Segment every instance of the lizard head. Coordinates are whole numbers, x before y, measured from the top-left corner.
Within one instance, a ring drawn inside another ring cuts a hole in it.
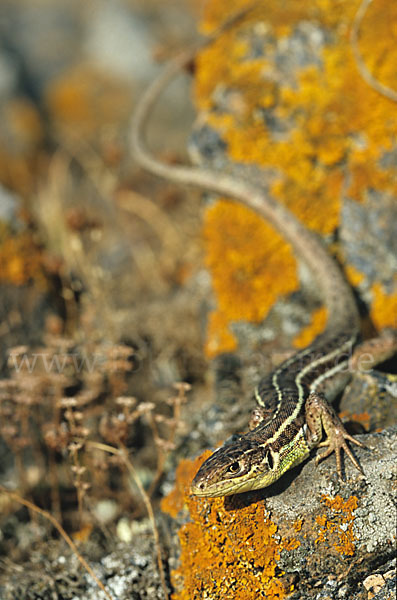
[[[270,449],[254,442],[242,435],[236,442],[225,445],[217,450],[203,463],[192,482],[190,491],[194,495],[202,497],[220,497],[262,488],[271,484],[279,477],[275,458]]]

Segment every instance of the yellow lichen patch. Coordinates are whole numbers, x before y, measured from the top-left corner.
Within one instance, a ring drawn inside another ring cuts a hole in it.
[[[214,288],[218,302],[218,309],[216,314],[212,316],[211,336],[208,341],[207,348],[210,353],[229,350],[233,345],[233,340],[227,332],[226,327],[228,323],[241,319],[252,321],[259,321],[265,317],[269,309],[280,296],[290,293],[298,287],[294,261],[290,248],[270,226],[246,207],[221,200],[207,211],[204,228],[207,252],[206,263],[212,274]]]
[[[303,520],[304,519],[298,519],[293,523],[293,527],[296,532],[300,532],[302,530]]]
[[[176,471],[176,481],[174,489],[165,497],[161,500],[161,509],[174,518],[185,507],[185,501],[189,496],[189,487],[193,478],[203,461],[207,459],[212,453],[211,451],[206,451],[194,460],[194,461],[186,459],[180,461]]]
[[[327,319],[327,312],[326,308],[322,307],[315,311],[312,315],[311,323],[304,329],[294,338],[293,343],[296,348],[303,348],[310,344],[315,337],[321,333],[324,329]]]
[[[243,23],[263,21],[265,18],[271,20],[280,36],[286,36],[290,31],[290,27],[297,21],[305,16],[306,10],[303,2],[289,2],[288,10],[280,10],[278,2],[267,2],[265,8],[260,1],[255,7],[253,0],[234,0],[232,5],[229,0],[219,0],[206,3],[201,29],[205,33],[209,33],[222,24],[229,15],[236,15],[243,9],[253,6],[253,9],[243,18]]]
[[[377,283],[372,286],[372,291],[374,296],[374,300],[371,307],[370,315],[375,326],[379,329],[390,326],[391,327],[397,327],[397,292],[390,294],[386,294],[379,283]],[[396,288],[397,286],[397,279],[396,281]]]
[[[291,538],[283,540],[282,545],[282,549],[289,551],[290,551],[294,550],[300,546],[300,541],[294,538]]]
[[[395,43],[390,43],[391,40],[396,40],[397,32],[397,10],[394,2],[379,1],[370,3],[360,26],[360,32],[359,49],[363,60],[368,70],[381,84],[385,85],[397,92],[397,73],[395,67],[397,56],[397,49]],[[383,38],[379,39],[380,30]]]
[[[0,281],[17,285],[21,285],[33,279],[40,284],[44,283],[44,276],[42,266],[42,259],[40,250],[34,243],[30,234],[26,232],[14,236],[0,231]]]
[[[208,317],[207,334],[207,338],[205,348],[206,355],[211,358],[216,356],[222,352],[232,352],[236,350],[237,346],[237,341],[235,337],[228,327],[229,323],[226,316],[218,309],[211,312]]]
[[[15,191],[21,196],[26,197],[30,194],[34,188],[38,170],[43,163],[43,157],[40,151],[44,133],[38,110],[31,101],[22,98],[14,98],[3,104],[2,122],[0,130],[0,180],[6,187]]]
[[[361,413],[352,413],[346,410],[340,412],[339,415],[340,419],[343,420],[347,419],[358,423],[368,432],[370,428],[371,420],[371,415],[365,411]]]
[[[339,226],[342,193],[357,201],[366,197],[369,188],[397,195],[396,169],[391,163],[382,161],[382,157],[395,146],[395,132],[397,128],[397,112],[393,102],[368,85],[360,73],[351,48],[350,31],[360,0],[352,2],[321,0],[286,0],[281,8],[277,0],[259,4],[250,15],[204,50],[198,60],[195,93],[197,105],[206,112],[208,124],[218,130],[227,144],[229,159],[268,168],[279,175],[272,181],[271,192],[309,227],[323,234],[331,234]],[[223,223],[220,214],[212,216],[213,222],[207,241],[210,256],[216,255],[216,261],[209,260],[223,323],[235,319],[260,320],[279,295],[284,293],[285,272],[290,270],[290,258],[279,256],[278,272],[270,272],[261,279],[255,278],[260,267],[248,265],[251,259],[256,266],[261,257],[269,261],[270,250],[279,247],[274,230],[258,243],[256,255],[253,245],[246,258],[243,293],[239,294],[234,283],[243,274],[232,275],[232,268],[226,265],[227,256],[222,235]],[[360,27],[358,39],[360,53],[372,75],[388,86],[397,89],[396,69],[397,45],[392,43],[397,15],[397,3],[379,0],[369,7]],[[290,77],[281,77],[279,66],[280,55],[299,27],[311,24],[323,41],[313,59],[299,68],[298,63],[291,67]],[[209,31],[249,4],[249,0],[231,3],[227,0],[210,0],[204,10],[203,29]],[[256,282],[265,280],[277,289],[272,298],[268,295],[262,310],[258,308],[261,294],[247,292],[251,271]],[[229,207],[229,223],[234,222],[233,236],[229,241],[241,249],[240,237],[245,238],[247,233],[239,227],[238,207]],[[266,35],[263,55],[251,52],[248,31],[254,27],[257,36]],[[373,309],[374,313],[388,301],[377,292]],[[222,87],[227,90],[227,108],[217,101]],[[272,125],[278,121],[283,127],[279,136]],[[223,248],[224,253],[213,252],[216,245]],[[264,110],[269,111],[269,119],[264,119]],[[226,297],[233,304],[226,308]]]
[[[364,274],[359,271],[352,265],[346,265],[344,269],[344,271],[349,282],[353,287],[357,287],[364,279]]]
[[[355,549],[354,541],[356,539],[353,531],[354,513],[358,505],[358,497],[352,496],[346,501],[338,494],[334,499],[323,495],[321,501],[330,509],[331,515],[324,514],[316,517],[315,522],[320,528],[317,532],[316,544],[325,542],[328,546],[332,544],[333,548],[340,554],[347,556],[353,556]]]
[[[179,531],[181,549],[180,566],[172,572],[171,577],[175,592],[172,596],[173,600],[192,600],[204,598],[214,598],[248,600],[255,598],[266,598],[270,600],[280,600],[286,596],[286,591],[276,572],[277,563],[282,549],[294,550],[300,543],[293,539],[284,540],[276,536],[277,527],[265,510],[263,502],[253,503],[247,506],[238,496],[233,499],[233,507],[225,507],[225,498],[207,499],[199,499],[188,495],[188,487],[204,457],[194,461],[184,461],[178,469],[176,488],[162,503],[162,509],[172,515],[178,513],[184,505],[190,513],[190,521],[184,524]]]

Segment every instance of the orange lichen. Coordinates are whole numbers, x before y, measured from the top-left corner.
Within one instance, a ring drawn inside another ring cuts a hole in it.
[[[294,538],[291,538],[283,540],[281,545],[284,550],[290,551],[294,550],[300,546],[300,541]]]
[[[359,271],[352,265],[347,265],[344,267],[344,271],[349,282],[353,287],[357,287],[363,281],[365,277],[364,274]]]
[[[213,357],[222,352],[233,352],[237,347],[237,341],[235,337],[228,327],[229,323],[226,316],[218,309],[211,312],[208,317],[207,334],[207,339],[205,349],[206,355],[209,357]]]
[[[93,525],[89,523],[85,523],[78,531],[73,532],[71,537],[74,541],[81,542],[87,542],[93,530]]]
[[[39,113],[34,104],[25,98],[12,98],[2,106],[2,125],[0,131],[0,180],[6,187],[15,191],[21,196],[27,197],[34,188],[38,170],[44,166],[40,149],[44,136],[44,132]]]
[[[219,201],[207,211],[204,228],[207,250],[206,262],[212,274],[214,288],[218,302],[217,312],[213,315],[207,349],[210,355],[233,348],[233,338],[227,328],[228,323],[241,319],[252,321],[259,321],[265,317],[269,309],[280,296],[291,292],[297,288],[297,280],[294,261],[290,248],[270,226],[246,207],[225,201]]]
[[[198,457],[193,461],[188,459],[181,460],[176,470],[176,481],[173,490],[161,500],[161,509],[172,517],[175,518],[179,512],[185,507],[185,501],[189,496],[189,488],[190,484],[203,461],[213,453],[208,450]]]
[[[311,323],[305,328],[294,338],[293,343],[296,348],[303,348],[310,344],[317,335],[322,332],[325,326],[327,319],[328,314],[326,308],[322,307],[312,313]]]
[[[358,497],[352,496],[346,501],[338,494],[334,499],[323,495],[321,501],[331,510],[331,515],[322,514],[316,517],[315,521],[320,527],[317,534],[316,544],[324,542],[330,545],[330,542],[337,552],[345,556],[353,556],[355,549],[354,542],[356,538],[353,531],[354,513],[358,505]]]
[[[0,281],[17,285],[21,285],[33,279],[38,283],[44,284],[44,276],[42,266],[42,258],[40,250],[35,244],[30,233],[26,232],[19,233],[18,235],[12,235],[4,229],[0,234]]]
[[[371,419],[371,415],[365,411],[361,413],[351,413],[346,410],[339,413],[339,416],[341,420],[348,419],[358,423],[368,432],[370,429]]]
[[[195,461],[183,461],[178,468],[176,487],[162,502],[162,509],[174,516],[184,507],[189,512],[190,521],[181,526],[179,533],[181,547],[180,566],[170,574],[174,588],[173,600],[193,600],[205,597],[212,598],[250,600],[254,598],[266,598],[270,600],[282,600],[291,589],[285,590],[276,569],[281,550],[291,550],[299,546],[299,542],[293,538],[284,540],[277,535],[277,527],[265,510],[263,502],[252,503],[247,506],[238,496],[233,499],[233,507],[225,507],[225,498],[201,499],[189,496],[188,487],[204,457],[209,456],[206,454]]]
[[[359,45],[363,60],[369,72],[373,74],[379,82],[395,90],[397,86],[397,77],[395,67],[395,61],[397,57],[397,52],[396,45],[389,42],[396,39],[396,34],[397,12],[395,3],[383,2],[378,1],[369,4],[367,11],[360,27],[360,38]],[[383,37],[379,39],[380,32]]]
[[[293,523],[293,527],[296,532],[300,532],[302,530],[303,520],[304,519],[299,519]]]
[[[238,25],[204,50],[197,61],[196,102],[205,113],[209,124],[218,129],[226,142],[231,160],[272,168],[276,175],[269,190],[308,226],[323,234],[331,234],[339,225],[342,191],[352,199],[362,201],[369,188],[397,195],[396,168],[382,164],[382,155],[394,147],[397,116],[394,103],[370,87],[360,74],[352,52],[349,31],[361,0],[351,2],[319,0],[285,1],[282,11],[277,0],[271,0],[265,4],[261,3]],[[285,272],[293,269],[289,252],[279,256],[279,270],[262,279],[276,288],[274,296],[266,295],[262,309],[258,308],[263,299],[259,294],[246,292],[250,275],[255,285],[262,280],[256,276],[262,267],[250,267],[250,261],[257,265],[260,259],[281,248],[272,229],[257,245],[257,255],[252,242],[244,269],[244,292],[235,298],[236,287],[232,266],[227,266],[226,241],[244,251],[239,239],[247,237],[245,231],[240,232],[238,209],[235,205],[229,207],[229,222],[234,228],[232,237],[222,237],[223,215],[212,213],[212,225],[207,238],[210,258],[209,262],[223,323],[236,319],[261,320],[278,296],[296,288],[295,283],[283,292]],[[397,45],[391,43],[394,33],[392,24],[397,22],[397,3],[380,0],[370,6],[360,26],[358,44],[363,60],[373,75],[388,86],[397,89],[396,69]],[[322,64],[313,63],[293,71],[296,80],[293,84],[288,78],[280,78],[277,61],[278,44],[286,42],[299,24],[312,21],[326,32],[322,51],[317,54]],[[232,4],[227,0],[213,0],[207,4],[202,28],[207,31],[222,23],[228,15],[249,4],[249,0],[240,0]],[[252,58],[247,32],[254,22],[258,25],[259,36],[264,30],[273,41],[267,42],[264,54]],[[271,110],[271,117],[287,125],[282,136],[276,136],[263,117],[263,108]],[[228,110],[217,105],[215,90],[221,85],[230,91]],[[382,309],[381,295],[377,294],[372,312]],[[226,297],[232,304],[231,308],[226,306]],[[218,335],[213,326],[211,335]],[[222,344],[214,344],[222,351]],[[214,253],[213,245],[220,249]]]
[[[375,283],[372,287],[372,291],[374,296],[374,300],[371,307],[370,315],[375,326],[380,329],[384,327],[397,327],[397,291],[391,294],[386,294],[379,283]],[[397,287],[397,277],[396,279],[396,289]]]

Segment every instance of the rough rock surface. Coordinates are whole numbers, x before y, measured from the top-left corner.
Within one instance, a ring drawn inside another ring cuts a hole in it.
[[[92,578],[84,570],[74,554],[62,543],[52,542],[46,546],[43,545],[33,551],[24,566],[23,572],[16,568],[10,569],[7,583],[0,585],[0,597],[4,600],[30,600],[59,598],[65,600],[106,600],[106,596],[98,587]],[[98,546],[91,542],[85,546],[83,554],[89,561],[96,575],[103,583],[110,594],[117,600],[162,600],[164,597],[159,578],[156,563],[153,558],[153,545],[150,532],[147,528],[143,533],[135,534],[132,544],[107,543],[108,548],[113,545],[113,550],[109,553],[103,551],[102,556],[98,557]],[[36,575],[40,571],[40,578]]]

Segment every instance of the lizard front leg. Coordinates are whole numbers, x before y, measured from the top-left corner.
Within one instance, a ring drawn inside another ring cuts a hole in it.
[[[316,464],[328,456],[335,451],[337,470],[339,478],[343,481],[341,463],[341,449],[344,450],[356,468],[363,474],[362,469],[349,448],[346,441],[353,443],[360,447],[365,447],[363,444],[348,434],[341,421],[334,410],[327,401],[324,395],[317,392],[311,392],[305,404],[305,415],[307,427],[306,435],[308,444],[310,448],[325,446],[327,447],[326,451],[316,457]],[[323,430],[326,435],[326,439],[322,441]]]

